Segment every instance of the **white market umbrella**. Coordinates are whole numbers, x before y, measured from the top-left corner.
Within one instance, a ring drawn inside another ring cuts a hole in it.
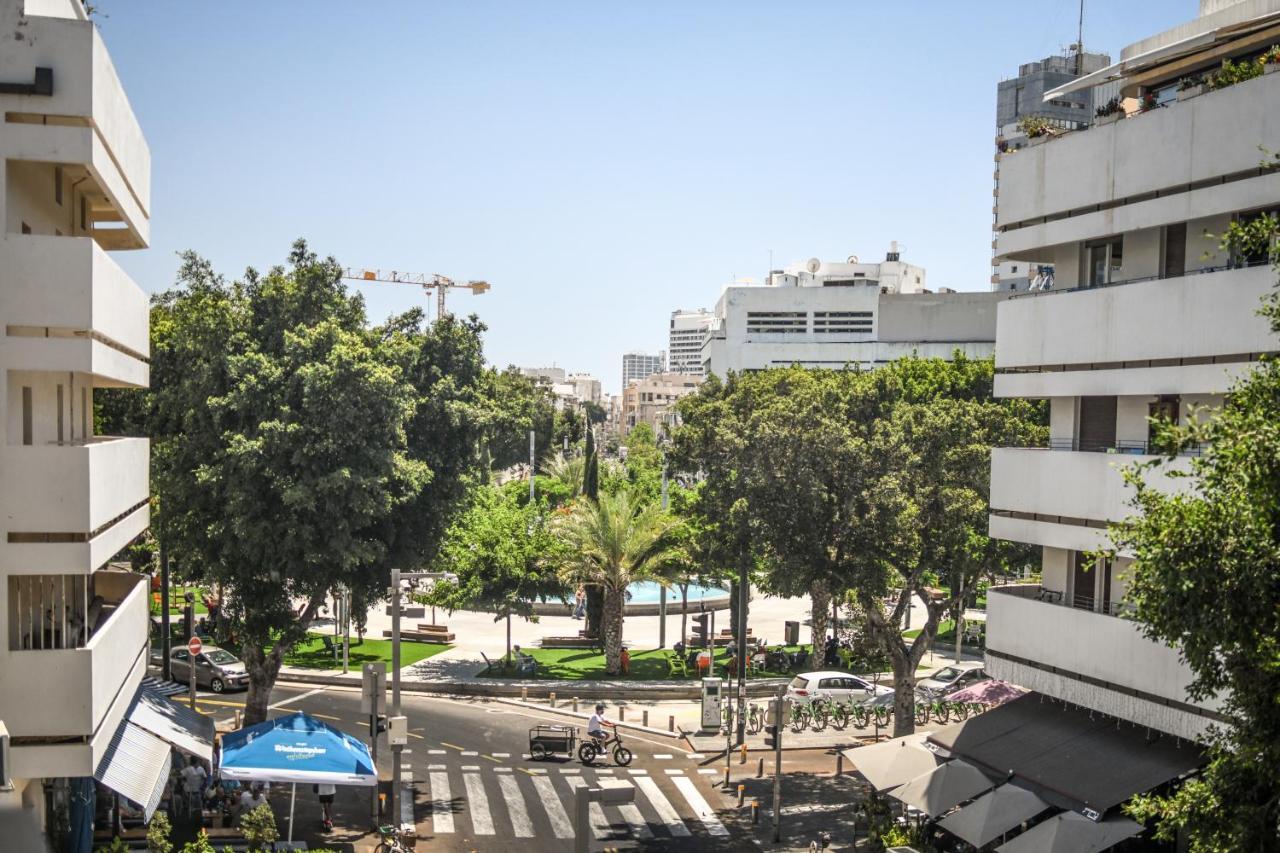
[[[940,821],[939,826],[978,848],[982,847],[1024,822],[1052,807],[1033,793],[1016,785],[1004,784],[985,794]]]
[[[995,783],[974,766],[960,759],[954,759],[908,781],[888,794],[934,818],[960,803],[969,800],[994,787]]]
[[[936,768],[939,762],[938,756],[922,744],[929,733],[917,733],[867,746],[846,750],[842,753],[878,793],[896,787]]]
[[[1142,826],[1127,818],[1115,816],[1099,822],[1095,822],[1075,812],[1063,812],[1023,833],[998,848],[996,853],[1099,853],[1142,831]]]

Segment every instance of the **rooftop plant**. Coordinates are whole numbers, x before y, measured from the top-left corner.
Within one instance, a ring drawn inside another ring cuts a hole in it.
[[[1030,138],[1037,138],[1043,136],[1052,135],[1055,131],[1049,120],[1040,116],[1028,115],[1022,117],[1019,122],[1019,127],[1026,136]]]
[[[1112,97],[1110,100],[1095,110],[1096,117],[1101,118],[1123,112],[1123,107],[1119,97]]]

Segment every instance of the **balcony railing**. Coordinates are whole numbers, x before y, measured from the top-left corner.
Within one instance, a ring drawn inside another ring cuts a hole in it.
[[[1131,619],[1134,613],[1134,606],[1122,601],[1101,602],[1091,596],[1066,596],[1065,592],[1030,584],[1020,584],[1001,587],[991,587],[989,591],[1002,595],[1010,595],[1025,599],[1029,599],[1048,604],[1121,618]]]
[[[1141,456],[1154,455],[1167,455],[1167,445],[1153,442],[1134,440],[1116,440],[1108,442],[1089,441],[1076,438],[1050,439],[1047,445],[1022,445],[1025,447],[1047,449],[1057,451],[1104,453]],[[1198,443],[1191,443],[1178,448],[1174,455],[1195,457],[1203,455],[1203,446]]]
[[[1153,281],[1176,279],[1211,273],[1251,268],[1270,265],[1267,258],[1245,260],[1230,264],[1186,270],[1177,275],[1168,275],[1162,274],[1134,277],[1093,285],[1082,285],[1078,283],[1070,287],[1062,287],[1054,286],[1038,290],[1019,291],[1008,298],[1012,300],[1043,296],[1105,289]]]

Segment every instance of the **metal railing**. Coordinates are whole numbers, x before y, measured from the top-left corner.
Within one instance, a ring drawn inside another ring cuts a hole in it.
[[[1073,287],[1061,287],[1056,285],[1052,288],[1032,291],[1021,291],[1014,294],[1010,299],[1021,299],[1046,295],[1086,292],[1146,282],[1191,277],[1197,275],[1252,268],[1266,265],[1270,262],[1266,258],[1245,260],[1217,266],[1186,270],[1177,275],[1160,274],[1136,277],[1092,285],[1082,285],[1078,283]]]
[[[1099,602],[1096,597],[1079,595],[1068,597],[1063,591],[1050,589],[1035,585],[1022,584],[1005,587],[991,587],[988,592],[1035,600],[1043,603],[1120,618],[1131,618],[1134,610],[1133,606],[1122,601]]]
[[[1167,446],[1141,440],[1118,440],[1107,442],[1085,441],[1074,439],[1050,439],[1046,449],[1057,451],[1109,453],[1127,455],[1166,455]],[[1178,449],[1176,456],[1201,456],[1204,448],[1197,442]]]

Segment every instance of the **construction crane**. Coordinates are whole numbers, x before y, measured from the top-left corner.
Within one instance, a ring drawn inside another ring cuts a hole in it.
[[[343,278],[349,280],[395,284],[419,285],[427,294],[435,290],[437,302],[437,319],[446,317],[446,294],[449,289],[467,289],[477,295],[487,292],[491,286],[486,280],[470,280],[464,283],[460,283],[440,274],[409,273],[392,270],[344,268]]]

